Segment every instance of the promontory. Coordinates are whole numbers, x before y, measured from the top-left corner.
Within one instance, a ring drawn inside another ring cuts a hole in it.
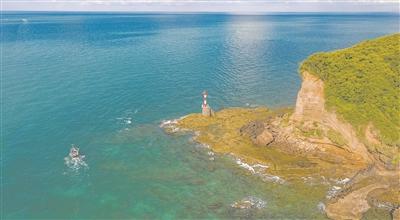
[[[326,200],[325,214],[332,219],[360,219],[372,207],[385,206],[392,219],[400,219],[400,152],[400,33],[361,42],[351,47],[330,52],[314,53],[300,64],[299,71],[302,81],[295,108],[269,109],[265,107],[251,108],[229,108],[218,111],[212,116],[206,117],[199,113],[188,115],[167,126],[166,131],[171,133],[182,130],[195,132],[195,140],[209,146],[216,153],[233,155],[255,172],[255,164],[269,167],[267,176],[277,181],[282,180],[293,182],[299,181],[309,176],[330,178],[344,180],[344,187]]]

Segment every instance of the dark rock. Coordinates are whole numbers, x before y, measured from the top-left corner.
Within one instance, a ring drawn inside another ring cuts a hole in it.
[[[253,140],[253,144],[254,143],[257,145],[262,146],[266,146],[271,143],[274,139],[273,135],[267,130],[265,129],[262,133],[257,136],[255,140]]]
[[[273,134],[270,132],[268,128],[271,125],[265,125],[263,122],[259,121],[254,121],[242,127],[240,130],[241,135],[245,135],[250,137],[253,143],[260,146],[266,146],[272,142],[273,142],[274,138]]]

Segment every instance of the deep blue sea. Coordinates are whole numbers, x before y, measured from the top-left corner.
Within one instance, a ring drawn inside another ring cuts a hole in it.
[[[283,14],[250,16],[219,14],[159,14],[65,13],[3,13],[1,20],[1,39],[2,57],[1,61],[2,123],[1,151],[2,161],[2,218],[7,219],[97,219],[101,218],[112,219],[182,219],[204,218],[213,219],[251,218],[288,219],[299,218],[314,219],[325,218],[318,205],[326,195],[314,192],[312,186],[306,184],[300,188],[291,185],[262,181],[237,165],[233,159],[223,155],[216,155],[212,162],[207,149],[192,142],[189,136],[168,136],[159,126],[163,120],[178,118],[189,113],[200,111],[202,90],[209,90],[209,104],[216,109],[234,106],[242,107],[264,105],[271,107],[293,106],[301,82],[297,70],[300,62],[314,52],[332,50],[350,46],[360,41],[399,31],[399,16],[384,14]],[[79,146],[87,164],[79,169],[68,168],[64,160],[72,143]],[[231,204],[249,196],[257,197],[265,202],[265,208],[254,210],[234,210]]]

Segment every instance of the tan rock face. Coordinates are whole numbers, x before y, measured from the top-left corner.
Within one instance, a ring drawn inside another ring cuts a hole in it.
[[[295,111],[292,118],[296,121],[303,121],[307,120],[316,121],[321,121],[323,118],[323,114],[325,110],[325,106],[324,91],[323,81],[312,75],[307,72],[303,73],[303,79],[301,88],[298,94],[297,98]]]
[[[393,216],[393,220],[400,220],[400,208],[397,208],[397,209],[393,211],[392,216]]]
[[[342,120],[339,120],[335,113],[327,111],[325,107],[324,88],[324,84],[322,80],[314,76],[307,72],[302,73],[303,79],[301,89],[298,94],[295,111],[291,119],[297,123],[315,121],[340,133],[347,142],[346,148],[351,152],[358,154],[363,157],[365,161],[370,162],[372,161],[372,155],[368,151],[365,145],[359,140],[353,127],[348,123]]]

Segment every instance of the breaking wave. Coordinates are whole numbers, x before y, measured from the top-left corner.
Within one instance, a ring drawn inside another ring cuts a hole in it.
[[[187,131],[186,129],[182,129],[178,127],[178,121],[186,117],[187,116],[185,116],[178,119],[165,120],[161,121],[160,125],[158,126],[163,129],[164,129],[164,131],[171,134],[181,132]],[[196,137],[196,134],[195,135]]]
[[[286,181],[283,179],[281,177],[272,175],[265,172],[269,167],[266,165],[261,164],[257,164],[251,165],[244,162],[239,159],[236,159],[236,164],[237,164],[242,168],[246,169],[247,170],[253,174],[260,177],[264,182],[271,182],[280,184],[284,184]]]

